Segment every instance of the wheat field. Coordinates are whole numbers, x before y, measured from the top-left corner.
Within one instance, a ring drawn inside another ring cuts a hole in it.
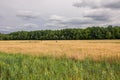
[[[41,40],[35,41],[24,41],[21,40],[17,41],[0,41],[0,80],[119,80],[120,78],[120,40],[67,40],[63,41],[58,40],[58,41],[53,40],[49,41],[39,41]]]
[[[44,41],[40,40],[36,41],[32,40],[28,41],[20,40],[22,41],[0,41],[0,52],[13,53],[18,54],[16,53],[24,54],[28,54],[36,56],[45,55],[49,55],[57,57],[65,55],[63,56],[65,56],[69,58],[76,59],[84,59],[88,57],[92,58],[93,59],[98,60],[102,58],[119,59],[120,59],[120,40],[60,40],[62,41],[58,40],[57,41],[55,40],[50,40],[52,41],[48,40],[49,41],[45,40],[42,40]]]

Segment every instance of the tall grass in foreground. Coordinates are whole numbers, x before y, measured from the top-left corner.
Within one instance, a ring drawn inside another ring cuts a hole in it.
[[[78,60],[74,60],[65,58],[61,58],[45,57],[34,57],[25,55],[15,54],[10,54],[0,53],[0,80],[119,80],[120,78],[120,61],[115,61],[111,62],[103,61],[102,60],[98,62],[99,61],[95,61],[87,59],[83,61]]]

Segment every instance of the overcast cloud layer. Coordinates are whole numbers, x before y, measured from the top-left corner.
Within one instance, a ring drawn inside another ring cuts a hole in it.
[[[0,0],[0,32],[10,32],[24,30],[30,31],[31,30],[38,30],[51,29],[55,29],[72,28],[78,28],[82,27],[82,28],[90,26],[97,26],[116,25],[120,26],[120,0]]]

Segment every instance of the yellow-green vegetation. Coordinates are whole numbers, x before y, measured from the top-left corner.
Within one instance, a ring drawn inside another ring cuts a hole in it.
[[[32,40],[32,41],[27,40],[25,41],[20,40],[18,41],[0,41],[0,51],[2,52],[13,53],[17,53],[28,54],[37,56],[44,55],[51,55],[55,57],[57,56],[57,57],[65,55],[67,55],[65,56],[71,58],[76,59],[80,59],[80,60],[85,58],[87,57],[91,57],[92,59],[99,60],[104,57],[104,58],[115,59],[120,59],[120,40],[61,40],[61,41],[59,40],[55,41],[57,40],[39,41],[41,40],[36,41]]]
[[[57,40],[47,41],[24,41],[20,40],[22,41],[0,41],[0,80],[119,80],[120,78],[120,40],[82,40],[84,41],[76,40],[71,40],[61,41]]]
[[[0,80],[119,80],[120,78],[120,61],[116,60],[116,61],[109,62],[105,60],[98,61],[94,61],[89,59],[81,60],[77,60],[69,59],[65,57],[61,57],[57,58],[48,56],[39,57],[24,55],[16,54],[12,54],[0,53]]]

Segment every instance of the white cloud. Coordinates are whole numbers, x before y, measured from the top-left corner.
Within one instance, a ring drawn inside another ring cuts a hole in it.
[[[23,24],[18,27],[22,28],[37,28],[39,26],[37,24],[29,23],[25,23],[27,24]]]
[[[66,18],[62,16],[57,15],[53,15],[51,16],[50,16],[49,20],[54,21],[62,21],[66,20]]]

